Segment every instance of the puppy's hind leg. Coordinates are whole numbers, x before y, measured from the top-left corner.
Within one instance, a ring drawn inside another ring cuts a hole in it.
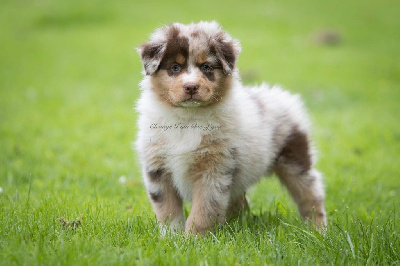
[[[298,207],[299,212],[303,218],[308,218],[312,220],[318,230],[325,228],[327,224],[325,208],[324,207],[325,195],[322,180],[322,176],[317,170],[313,168],[308,139],[306,134],[300,131],[294,130],[288,139],[285,145],[278,156],[275,167],[275,171],[281,182],[288,190]]]
[[[233,218],[237,216],[241,213],[249,209],[249,201],[246,196],[244,192],[243,194],[234,198],[231,197],[228,207],[227,211],[226,216],[230,218]]]

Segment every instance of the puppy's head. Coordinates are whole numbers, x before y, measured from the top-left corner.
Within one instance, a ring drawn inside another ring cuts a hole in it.
[[[171,106],[178,107],[198,107],[211,105],[219,102],[230,88],[232,81],[232,74],[234,70],[237,57],[240,52],[240,46],[238,41],[233,39],[230,35],[223,31],[216,22],[199,22],[201,23],[185,25],[177,23],[157,29],[153,34],[150,41],[144,44],[138,49],[141,57],[145,73],[150,77],[152,87],[162,101]]]

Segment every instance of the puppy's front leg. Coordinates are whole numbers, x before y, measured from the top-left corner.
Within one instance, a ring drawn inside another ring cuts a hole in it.
[[[157,170],[146,170],[146,185],[148,194],[151,201],[152,206],[155,213],[158,221],[163,224],[168,225],[173,229],[177,229],[183,226],[184,221],[183,208],[183,203],[181,198],[176,190],[173,185],[171,173],[168,172],[161,168]]]
[[[208,231],[212,231],[216,223],[223,223],[226,217],[226,213],[229,205],[230,193],[230,187],[232,183],[232,175],[234,168],[234,160],[231,152],[222,152],[215,154],[203,153],[202,158],[197,158],[197,162],[193,169],[194,169],[193,176],[194,180],[192,194],[192,208],[184,229],[186,233],[199,234],[203,235]]]
[[[216,223],[223,223],[225,220],[226,213],[229,202],[229,187],[225,183],[230,182],[223,176],[215,177],[208,176],[199,180],[195,183],[193,189],[192,208],[186,223],[185,230],[186,233],[199,234],[203,235],[208,231],[212,231],[212,230]]]

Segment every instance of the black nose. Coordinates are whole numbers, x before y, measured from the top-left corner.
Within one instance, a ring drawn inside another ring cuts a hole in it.
[[[184,89],[186,93],[192,95],[196,94],[197,91],[199,87],[200,86],[194,83],[186,83],[188,84],[184,84]]]

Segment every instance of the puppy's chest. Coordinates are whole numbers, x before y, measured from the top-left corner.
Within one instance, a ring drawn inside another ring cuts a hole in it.
[[[172,125],[165,125],[167,126],[159,125],[153,125],[148,135],[149,137],[149,144],[152,146],[158,146],[157,151],[165,157],[191,153],[199,147],[203,138],[209,133],[197,129],[191,128],[191,125],[185,125],[176,124]]]
[[[199,153],[204,153],[204,142],[211,137],[218,139],[223,137],[224,135],[220,126],[215,124],[195,123],[178,123],[167,128],[163,127],[155,128],[150,132],[149,137],[151,142],[149,147],[152,151],[149,155],[149,160],[152,161],[152,158],[161,158],[162,162],[162,167],[172,173],[173,181],[174,185],[185,200],[191,200],[192,185],[191,170],[196,162],[195,161]]]

